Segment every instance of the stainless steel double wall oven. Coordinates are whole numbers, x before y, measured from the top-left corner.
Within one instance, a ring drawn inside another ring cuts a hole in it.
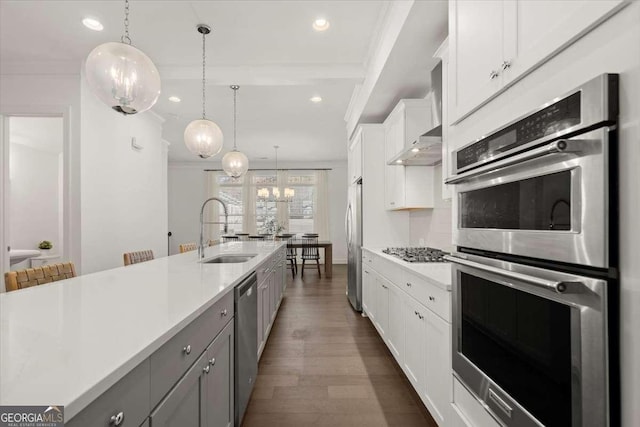
[[[493,416],[506,426],[608,426],[615,422],[617,410],[612,408],[616,377],[612,355],[617,352],[615,317],[617,310],[617,152],[618,76],[606,73],[453,153],[454,175],[447,182],[455,185],[454,214],[456,221],[454,240],[457,250],[449,259],[453,264],[453,373],[484,405]]]

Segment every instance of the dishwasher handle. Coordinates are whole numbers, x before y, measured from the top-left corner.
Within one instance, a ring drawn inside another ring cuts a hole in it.
[[[242,298],[245,294],[251,290],[254,284],[257,284],[257,276],[255,272],[253,272],[247,279],[236,287],[236,299]]]

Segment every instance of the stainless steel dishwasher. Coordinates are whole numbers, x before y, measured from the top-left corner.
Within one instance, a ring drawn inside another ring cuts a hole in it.
[[[235,425],[240,426],[249,401],[258,370],[257,357],[257,277],[255,273],[235,288]]]

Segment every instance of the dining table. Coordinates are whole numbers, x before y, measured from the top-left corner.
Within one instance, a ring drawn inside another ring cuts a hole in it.
[[[287,247],[292,248],[315,247],[323,249],[324,253],[324,266],[325,276],[328,278],[332,278],[332,241],[323,240],[317,241],[317,243],[310,243],[300,238],[294,238],[287,241]]]

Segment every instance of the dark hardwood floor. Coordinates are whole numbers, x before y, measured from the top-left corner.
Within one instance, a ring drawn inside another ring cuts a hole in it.
[[[332,279],[319,279],[316,271],[307,270],[303,281],[298,274],[293,282],[289,271],[287,291],[260,362],[259,373],[243,424],[244,427],[293,426],[432,426],[436,425],[369,320],[352,310],[345,295],[347,272],[346,265],[335,265]]]

